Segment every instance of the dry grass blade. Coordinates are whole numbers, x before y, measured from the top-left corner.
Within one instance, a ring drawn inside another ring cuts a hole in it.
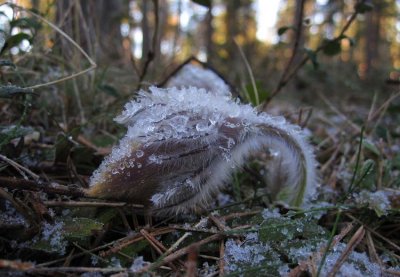
[[[370,256],[372,261],[382,266],[382,261],[379,257],[376,251],[375,245],[372,238],[370,231],[366,231],[366,236],[367,244],[369,255]]]
[[[322,93],[318,92],[317,93],[318,97],[320,97],[323,102],[334,112],[338,115],[343,118],[343,119],[349,126],[353,128],[355,133],[359,133],[361,132],[361,128],[353,122],[345,115],[336,108]]]
[[[171,253],[176,250],[183,241],[191,235],[191,233],[190,232],[186,232],[183,236],[176,241],[165,253],[165,255],[167,255]],[[202,218],[194,227],[194,228],[198,228],[204,224],[205,224],[204,220]],[[176,227],[178,227],[177,225]],[[185,230],[184,228],[183,230]]]
[[[346,214],[346,216],[347,216],[353,220],[364,226],[366,230],[368,230],[372,234],[377,237],[389,244],[392,247],[398,251],[400,251],[400,246],[395,243],[389,239],[380,234],[374,230],[365,225],[362,221],[349,214]]]
[[[342,254],[336,262],[331,271],[328,275],[330,277],[334,277],[339,272],[340,268],[351,253],[354,249],[362,240],[363,239],[365,234],[365,230],[363,226],[361,226],[352,237],[348,243],[345,249]]]
[[[225,254],[225,244],[224,240],[221,240],[220,245],[220,254],[219,252],[220,257],[218,265],[219,267],[219,276],[224,276],[224,270],[225,262],[224,258]]]
[[[40,15],[32,11],[11,3],[6,3],[12,7],[24,11],[38,19],[44,22],[52,28],[63,37],[69,41],[88,61],[90,63],[90,67],[81,71],[62,78],[41,84],[31,86],[25,88],[27,89],[36,89],[47,86],[52,85],[72,79],[91,71],[97,67],[96,63],[92,60],[88,54],[69,36],[57,26]]]
[[[141,228],[140,232],[143,236],[149,243],[157,252],[158,254],[163,255],[167,249],[166,248],[163,244],[156,239],[149,233],[146,230],[142,229]],[[178,270],[176,266],[171,262],[167,264],[175,271],[177,271]],[[183,266],[183,264],[179,264],[182,266]]]

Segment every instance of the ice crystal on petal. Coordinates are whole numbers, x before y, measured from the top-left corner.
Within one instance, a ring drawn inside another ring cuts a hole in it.
[[[145,154],[144,153],[142,150],[137,150],[136,153],[136,157],[140,158],[141,157]]]
[[[223,79],[219,77],[216,73],[209,69],[202,68],[201,66],[197,66],[193,64],[188,63],[182,67],[178,73],[168,81],[167,86],[170,87],[178,87],[178,88],[191,86],[199,88],[203,88],[214,93],[230,97],[231,96],[229,87],[224,81]]]

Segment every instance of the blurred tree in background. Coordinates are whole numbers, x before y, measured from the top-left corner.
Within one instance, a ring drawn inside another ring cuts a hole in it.
[[[98,65],[97,73],[80,77],[64,84],[65,92],[52,96],[64,98],[61,109],[66,111],[63,116],[65,123],[70,112],[80,114],[80,120],[86,121],[85,113],[97,112],[83,104],[95,97],[100,105],[107,105],[126,100],[136,88],[160,82],[188,57],[194,56],[218,69],[244,95],[250,88],[250,77],[245,65],[246,58],[259,90],[266,95],[274,91],[282,74],[299,64],[305,56],[308,60],[295,75],[294,81],[284,85],[285,96],[295,94],[294,99],[305,101],[313,100],[314,92],[322,90],[331,96],[367,98],[377,91],[389,91],[395,88],[398,81],[400,64],[400,23],[399,18],[400,2],[395,0],[373,0],[363,1],[360,11],[343,36],[335,40],[353,12],[358,1],[321,0],[315,1],[276,0],[272,1],[240,0],[227,1],[219,0],[206,1],[174,0],[130,1],[126,0],[110,1],[93,0],[87,1],[20,1],[12,3],[36,10],[44,17],[49,19],[75,41]],[[80,52],[47,25],[42,24],[45,31],[28,48],[15,45],[11,52],[15,54],[15,58],[22,53],[31,54],[42,47],[54,54],[59,52],[66,66],[64,73],[83,68],[88,64]],[[331,40],[335,41],[323,49],[317,49]]]

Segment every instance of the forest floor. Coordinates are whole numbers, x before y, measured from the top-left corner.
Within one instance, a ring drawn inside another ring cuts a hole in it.
[[[168,218],[144,217],[135,205],[118,202],[96,200],[59,194],[56,187],[63,185],[74,188],[87,187],[90,175],[120,136],[110,135],[115,132],[124,133],[122,128],[99,122],[65,128],[61,123],[44,129],[42,115],[35,105],[30,112],[34,115],[24,120],[22,124],[9,126],[4,121],[2,131],[1,182],[10,188],[1,188],[0,238],[1,250],[0,270],[5,274],[22,273],[29,275],[47,275],[52,274],[94,276],[112,275],[123,276],[131,274],[205,276],[229,275],[250,276],[256,273],[265,276],[298,276],[306,272],[312,276],[385,276],[398,276],[400,271],[399,205],[400,201],[399,182],[400,158],[398,116],[399,103],[396,94],[372,103],[354,96],[331,100],[319,93],[316,104],[311,110],[312,104],[299,105],[280,98],[269,108],[272,114],[282,114],[291,121],[305,127],[315,148],[315,154],[319,163],[320,187],[314,201],[301,209],[273,203],[252,174],[247,171],[236,173],[232,182],[222,193],[218,194],[209,210],[197,214],[172,216]],[[24,109],[26,101],[32,101],[35,96],[27,95],[3,101],[2,113],[14,113],[17,108]],[[50,185],[55,189],[45,194],[40,187]]]

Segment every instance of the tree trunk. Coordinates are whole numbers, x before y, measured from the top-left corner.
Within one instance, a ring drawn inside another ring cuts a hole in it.
[[[142,16],[143,14],[142,23],[142,32],[143,36],[142,47],[142,59],[143,63],[147,58],[150,50],[150,31],[148,19],[149,13],[148,15],[149,10],[149,6],[148,5],[149,1],[143,0],[142,3]]]
[[[213,40],[212,42],[213,31],[212,20],[213,22],[212,9],[212,0],[206,16],[205,21],[205,44],[207,59],[208,62],[212,62],[213,58]]]
[[[238,23],[238,10],[240,6],[241,2],[240,0],[227,0],[226,3],[226,21],[225,19],[226,25],[227,34],[226,41],[226,47],[228,54],[228,58],[229,66],[235,69],[240,69],[240,64],[238,60],[238,54],[236,46],[234,40],[236,36],[239,32]],[[238,72],[235,70],[230,70],[229,73],[228,79],[233,80],[238,76]]]
[[[376,63],[379,59],[379,47],[378,43],[380,38],[380,29],[381,7],[379,1],[374,1],[374,9],[370,12],[366,14],[366,26],[365,30],[366,32],[365,36],[366,40],[365,47],[365,66],[364,77],[372,76],[371,75],[376,67]]]
[[[293,33],[292,40],[292,47],[296,50],[296,54],[293,58],[293,63],[291,64],[296,64],[301,60],[302,56],[302,51],[304,48],[305,39],[303,22],[305,5],[306,5],[306,0],[295,0],[295,9],[293,26],[295,26],[295,32]]]

